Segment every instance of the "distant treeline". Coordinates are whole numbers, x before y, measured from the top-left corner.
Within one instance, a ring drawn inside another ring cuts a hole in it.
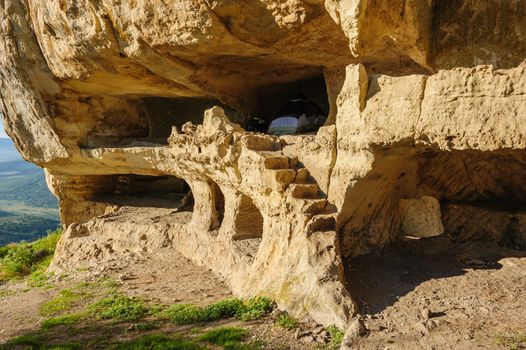
[[[16,161],[0,161],[0,246],[10,243],[24,240],[29,241],[42,237],[50,230],[54,230],[59,226],[58,211],[58,204],[56,198],[52,195],[47,187],[43,170],[22,160]]]
[[[4,217],[0,218],[0,246],[2,246],[13,242],[26,241],[31,241],[46,235],[48,231],[56,230],[60,223],[58,219],[54,219],[25,215],[26,216],[19,215],[14,217]]]
[[[0,200],[8,200],[19,201],[29,206],[43,208],[56,208],[58,205],[56,198],[52,195],[47,187],[42,169],[37,167],[32,164],[21,161],[15,161],[11,162],[0,162]]]

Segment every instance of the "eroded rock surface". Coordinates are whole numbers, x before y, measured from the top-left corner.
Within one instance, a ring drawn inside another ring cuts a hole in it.
[[[62,222],[67,229],[51,269],[71,269],[77,264],[94,264],[116,254],[154,254],[159,249],[172,248],[223,277],[237,295],[267,294],[296,316],[308,314],[319,323],[345,328],[358,310],[347,288],[354,281],[345,279],[351,258],[386,246],[405,236],[400,202],[435,197],[429,219],[412,222],[411,235],[423,237],[443,231],[450,241],[485,240],[524,249],[526,110],[525,18],[523,1],[462,1],[457,4],[436,0],[395,1],[275,0],[224,1],[208,0],[139,1],[5,0],[0,2],[0,105],[6,130],[26,159],[46,168],[49,186],[59,199]],[[326,109],[329,118],[316,134],[277,137],[244,131],[243,126],[250,116],[272,117],[283,104],[300,90]],[[423,233],[422,223],[435,225]]]
[[[428,196],[424,196],[417,199],[403,199],[400,201],[401,229],[402,233],[408,236],[421,238],[432,237],[443,234],[444,228],[441,219],[440,204],[435,198]]]

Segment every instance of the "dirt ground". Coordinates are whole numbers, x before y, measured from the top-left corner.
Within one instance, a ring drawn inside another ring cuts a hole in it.
[[[352,283],[351,291],[364,315],[364,322],[367,329],[367,334],[355,344],[356,349],[515,349],[526,348],[526,252],[504,248],[496,244],[452,243],[444,237],[434,239],[406,240],[387,250],[356,258],[350,262],[349,279]]]
[[[353,346],[357,349],[526,349],[526,252],[503,248],[497,245],[453,244],[444,239],[439,239],[400,242],[392,248],[353,259],[348,264],[350,289],[362,313],[366,332]],[[82,281],[92,281],[107,275],[116,280],[120,291],[128,295],[141,297],[153,304],[192,303],[204,306],[232,295],[229,289],[221,280],[205,268],[199,267],[167,247],[153,257],[132,260],[125,266],[119,263],[106,262],[104,267],[96,270],[80,270],[52,281],[49,288],[30,287],[23,281],[0,284],[0,343],[38,329],[43,319],[39,314],[39,306],[62,290]],[[246,323],[234,319],[202,325],[204,330],[219,325],[238,325],[248,329],[253,339],[263,340],[266,350],[327,349],[327,345],[296,340],[294,331],[278,327],[271,316],[262,320]],[[121,337],[128,337],[125,324],[109,327],[101,323],[99,332],[112,332]],[[191,326],[165,326],[155,331],[164,334],[191,332]],[[315,326],[306,321],[302,326],[302,333]],[[58,338],[65,336],[57,333]]]
[[[95,272],[87,270],[76,271],[67,276],[63,276],[52,281],[46,288],[30,287],[23,281],[5,283],[0,286],[0,344],[21,335],[28,334],[39,329],[42,322],[45,318],[39,315],[39,306],[59,293],[61,289],[69,288],[81,282],[94,281],[103,277],[109,277],[119,282],[118,290],[126,295],[140,297],[151,304],[167,305],[178,303],[190,303],[202,306],[233,296],[227,286],[216,276],[206,269],[192,263],[173,250],[167,248],[161,250],[154,257],[138,260],[129,260],[129,265],[123,267],[121,263],[107,262],[101,272],[99,268]],[[286,330],[275,325],[273,315],[260,320],[244,322],[233,319],[199,325],[203,331],[218,326],[239,326],[249,330],[251,339],[264,341],[265,349],[316,349],[317,343],[307,344],[294,338],[295,331]],[[102,322],[98,331],[89,331],[93,333],[107,333],[110,328],[119,340],[126,339],[127,328],[130,324],[112,325]],[[155,334],[186,334],[194,331],[194,325],[188,326],[165,325],[154,331]],[[64,334],[56,334],[57,340],[79,342],[79,335],[64,339]],[[89,338],[96,338],[97,334],[92,334]]]

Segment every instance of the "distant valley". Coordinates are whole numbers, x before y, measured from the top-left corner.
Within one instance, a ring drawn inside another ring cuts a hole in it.
[[[32,240],[45,235],[48,230],[54,230],[59,224],[57,199],[48,191],[43,170],[36,166],[23,160],[10,139],[0,139],[0,245],[26,240]]]

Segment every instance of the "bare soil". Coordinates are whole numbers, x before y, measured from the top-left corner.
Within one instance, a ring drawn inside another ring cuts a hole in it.
[[[402,241],[388,249],[355,258],[348,262],[348,280],[352,281],[350,289],[362,313],[366,332],[352,347],[358,349],[526,349],[526,252],[503,247],[496,244],[454,243],[441,237],[431,239]],[[140,297],[153,304],[193,303],[199,305],[206,305],[232,296],[230,290],[220,279],[205,268],[197,266],[171,249],[163,248],[153,256],[122,260],[107,261],[95,269],[76,271],[67,276],[57,276],[47,288],[29,287],[25,280],[0,284],[0,343],[39,329],[44,318],[39,314],[39,305],[57,295],[59,291],[84,281],[92,281],[108,276],[118,281],[118,290],[128,295]],[[329,349],[326,344],[295,339],[295,331],[276,326],[274,315],[261,320],[247,323],[232,319],[204,324],[185,326],[165,324],[154,330],[143,332],[129,332],[130,323],[115,324],[104,322],[76,334],[67,336],[67,340],[80,342],[88,348],[98,348],[93,341],[102,337],[124,340],[146,334],[174,334],[193,335],[196,328],[202,331],[221,325],[233,325],[248,328],[251,339],[264,341],[264,349],[274,350],[289,349]],[[311,331],[316,325],[308,320],[302,320],[301,331]],[[64,333],[57,329],[56,339],[64,339]]]
[[[159,251],[154,257],[141,259],[129,259],[125,267],[122,261],[109,262],[101,269],[76,271],[67,276],[61,276],[54,279],[47,288],[29,287],[26,281],[17,281],[6,283],[0,286],[0,344],[22,335],[26,335],[39,330],[44,317],[39,314],[40,305],[56,296],[63,289],[70,288],[79,283],[99,280],[102,277],[111,277],[119,283],[118,290],[127,295],[140,297],[150,304],[167,305],[178,303],[190,303],[202,306],[233,296],[227,286],[215,275],[206,269],[194,264],[173,250],[167,248]],[[93,341],[105,337],[120,341],[127,340],[146,334],[178,334],[195,336],[197,329],[202,332],[218,326],[236,326],[248,329],[250,333],[250,339],[262,341],[263,349],[287,349],[296,350],[317,348],[317,343],[307,344],[294,338],[294,331],[285,330],[275,324],[273,314],[261,320],[246,322],[232,319],[193,325],[181,326],[164,323],[157,329],[145,332],[130,332],[130,323],[121,323],[115,324],[104,321],[65,337],[64,330],[59,327],[54,335],[52,331],[50,337],[60,342],[79,342],[87,349],[100,349],[100,342]]]
[[[386,250],[353,259],[349,264],[349,280],[353,282],[350,289],[364,315],[364,322],[368,333],[354,344],[357,349],[526,349],[526,252],[502,247],[497,244],[465,243],[455,243],[444,237],[430,239],[403,241]]]

